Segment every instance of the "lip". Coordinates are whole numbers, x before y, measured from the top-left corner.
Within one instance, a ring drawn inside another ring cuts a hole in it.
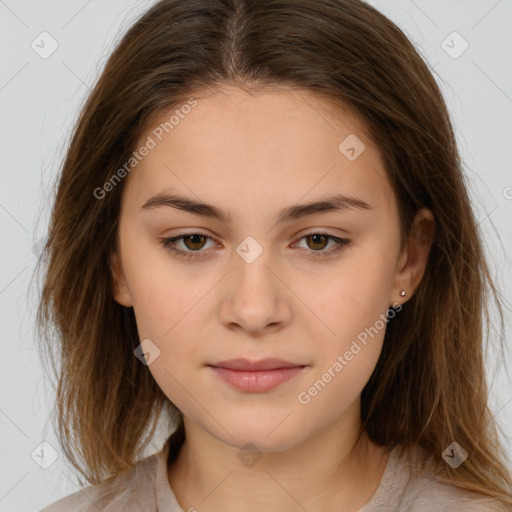
[[[262,392],[271,390],[288,381],[303,371],[308,366],[294,363],[280,359],[270,358],[254,361],[241,358],[219,362],[213,365],[207,365],[221,378],[229,385],[241,391],[252,392]]]
[[[253,361],[243,358],[237,358],[223,361],[210,365],[210,366],[242,371],[251,371],[272,370],[284,368],[292,368],[306,366],[281,359],[275,358],[267,358]]]

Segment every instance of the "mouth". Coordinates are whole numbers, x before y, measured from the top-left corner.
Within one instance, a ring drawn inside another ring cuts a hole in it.
[[[262,392],[271,390],[277,387],[301,373],[308,366],[279,359],[271,358],[254,361],[240,358],[219,362],[208,366],[226,383],[237,390],[248,392]]]

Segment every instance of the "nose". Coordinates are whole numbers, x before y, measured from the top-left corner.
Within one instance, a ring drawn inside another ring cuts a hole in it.
[[[227,283],[221,298],[222,302],[219,310],[220,320],[226,327],[232,330],[238,329],[254,336],[259,336],[271,331],[279,330],[289,323],[292,313],[291,303],[293,294],[286,285],[286,277],[280,274],[278,266],[270,260],[269,251],[263,251],[257,258],[252,261],[236,254],[234,258],[234,267],[227,277]]]

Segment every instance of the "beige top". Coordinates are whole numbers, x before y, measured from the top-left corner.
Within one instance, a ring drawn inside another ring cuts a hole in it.
[[[117,475],[78,491],[46,507],[41,512],[124,512],[185,512],[178,503],[168,481],[167,464],[169,452],[169,439],[161,451],[140,461],[137,465]],[[405,456],[399,456],[398,448],[393,448],[390,453],[388,461],[379,486],[369,501],[358,512],[452,512],[462,510],[466,512],[511,512],[507,507],[481,495],[434,481],[431,474],[424,467],[419,474],[413,474],[411,463],[407,461]]]

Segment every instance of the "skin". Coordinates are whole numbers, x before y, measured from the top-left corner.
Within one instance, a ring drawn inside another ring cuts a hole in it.
[[[380,356],[385,329],[381,329],[308,404],[299,403],[298,394],[309,389],[349,348],[360,332],[376,323],[392,304],[401,304],[413,294],[424,273],[435,222],[429,210],[420,210],[415,220],[415,233],[401,250],[397,203],[378,152],[357,117],[338,109],[339,119],[332,118],[333,107],[325,100],[304,91],[262,90],[251,94],[227,85],[211,94],[194,95],[199,104],[138,164],[124,182],[118,238],[119,246],[112,263],[117,286],[115,301],[134,308],[140,339],[150,339],[161,353],[148,367],[160,387],[185,416],[186,441],[177,458],[168,468],[170,484],[182,508],[203,511],[307,511],[334,510],[356,511],[368,501],[378,486],[389,457],[366,437],[355,443],[360,421],[360,395]],[[308,366],[298,376],[268,392],[242,392],[228,386],[206,365],[238,356],[254,360],[273,356]],[[324,212],[279,224],[276,213],[283,207],[318,200],[335,192],[353,196],[369,203],[372,208]],[[140,209],[152,195],[173,192],[217,206],[231,215],[230,224],[167,206]],[[180,249],[201,254],[195,259],[182,258],[162,246],[161,239],[198,232],[213,238],[176,241]],[[352,162],[337,147],[349,134],[355,134],[367,148]],[[250,235],[264,250],[251,264],[238,255],[235,249]],[[236,455],[250,441],[262,457],[249,467]],[[323,258],[337,244],[331,239],[305,237],[315,231],[350,240],[350,244]]]

